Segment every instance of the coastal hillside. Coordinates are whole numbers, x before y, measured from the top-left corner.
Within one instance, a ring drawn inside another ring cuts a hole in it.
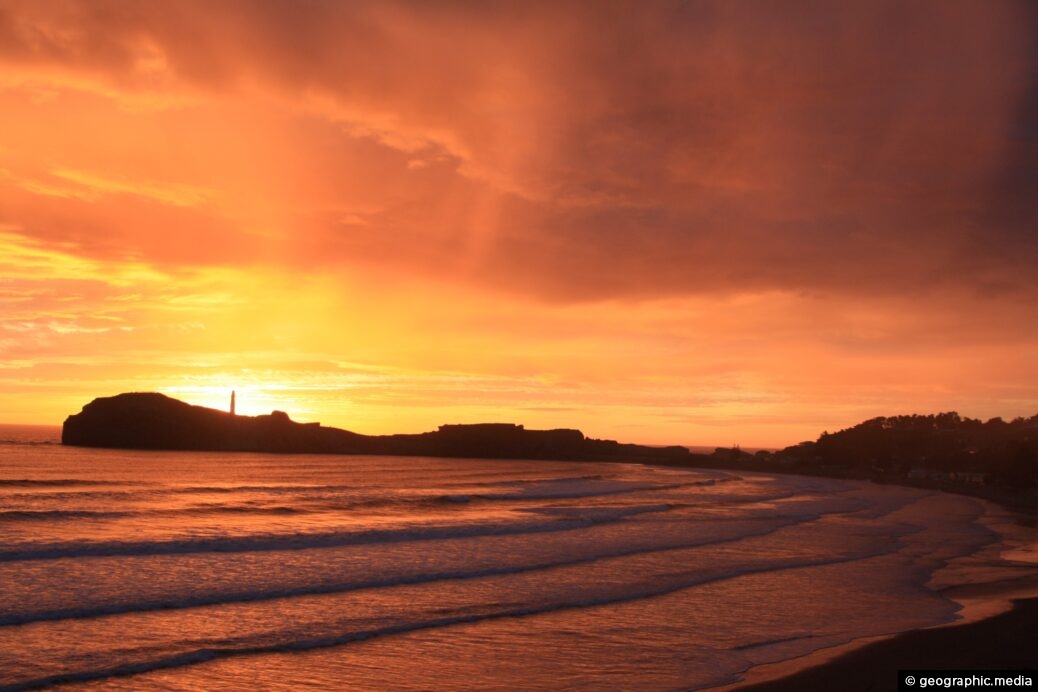
[[[762,451],[751,455],[737,448],[717,448],[707,464],[713,467],[861,479],[939,489],[985,497],[1034,513],[1038,500],[1038,415],[1009,421],[994,417],[986,422],[947,412],[933,415],[903,415],[873,418],[834,433],[824,432],[815,440],[794,445],[777,452]]]
[[[961,416],[955,411],[933,415],[907,415],[874,418],[832,434],[824,433],[816,440],[787,448],[778,454],[778,460],[806,465],[839,466],[865,473],[913,478],[944,478],[996,485],[1034,485],[1038,468],[1038,415],[1007,422],[1000,418],[993,418],[985,422]]]
[[[63,425],[62,444],[75,446],[170,450],[249,451],[288,453],[319,453],[576,460],[649,461],[660,463],[682,463],[691,461],[693,456],[686,447],[653,447],[587,438],[578,429],[528,430],[521,425],[496,423],[465,425],[444,425],[428,433],[370,436],[313,423],[294,422],[285,412],[275,411],[268,415],[245,416],[189,404],[158,393],[127,393],[93,400],[80,413],[69,416]]]

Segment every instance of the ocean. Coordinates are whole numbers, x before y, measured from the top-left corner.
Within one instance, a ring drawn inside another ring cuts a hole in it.
[[[335,689],[696,689],[736,682],[747,669],[855,640],[953,621],[960,606],[940,594],[949,585],[997,579],[1015,569],[1000,556],[1014,542],[1011,525],[997,508],[976,499],[916,489],[816,478],[607,463],[109,450],[62,447],[55,428],[0,427],[0,690],[62,685],[140,690]]]

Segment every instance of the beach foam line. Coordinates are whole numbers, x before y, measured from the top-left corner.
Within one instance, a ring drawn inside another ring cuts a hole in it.
[[[4,493],[4,497],[59,500],[89,498],[131,498],[135,496],[146,498],[167,495],[197,495],[267,492],[274,494],[280,493],[301,494],[317,491],[328,493],[356,490],[356,486],[334,485],[265,485],[213,486],[164,486],[158,483],[136,482],[72,481],[17,481],[0,481],[0,489],[5,487],[23,489],[39,488],[51,492],[12,492]],[[111,490],[99,490],[95,488],[109,486]],[[127,486],[139,486],[132,489],[122,489]]]
[[[386,588],[458,580],[466,580],[535,572],[648,554],[670,552],[738,542],[750,538],[766,536],[782,529],[816,520],[821,515],[815,515],[814,519],[788,517],[782,522],[760,520],[762,525],[759,529],[745,531],[737,535],[712,538],[707,537],[649,546],[642,546],[588,554],[573,558],[471,570],[449,570],[389,578],[309,585],[303,587],[227,593],[213,593],[175,600],[163,598],[127,603],[103,605],[85,608],[65,608],[0,615],[0,627],[50,621],[85,619],[163,610],[185,609],[239,603],[257,602],[297,597],[345,593],[356,590]],[[866,552],[865,557],[873,557],[873,552]]]
[[[0,479],[0,488],[9,487],[25,488],[40,487],[48,488],[55,487],[100,486],[122,486],[151,485],[155,484],[141,482],[111,481],[88,479]]]
[[[71,519],[106,519],[127,517],[138,515],[136,512],[124,511],[67,510],[0,510],[0,522],[7,521],[27,520],[31,521]]]
[[[336,484],[330,485],[306,484],[275,485],[222,485],[200,486],[176,486],[168,487],[163,491],[173,494],[217,494],[241,492],[257,492],[292,493],[320,491],[325,492],[331,492],[357,490],[358,486]]]
[[[719,692],[730,690],[752,690],[756,692],[783,692],[810,689],[847,689],[847,680],[855,680],[860,689],[881,689],[897,686],[897,670],[912,669],[976,670],[1030,670],[1038,666],[1038,659],[1033,646],[1033,624],[1038,616],[1038,599],[1013,599],[1010,610],[974,621],[958,621],[930,627],[856,639],[833,647],[820,649],[799,658],[753,667],[741,673],[742,680],[710,688]]]
[[[815,635],[808,633],[800,634],[751,642],[734,647],[732,650],[737,651],[747,651],[777,644],[814,638]]]
[[[7,562],[92,557],[136,556],[220,552],[257,552],[337,547],[358,544],[383,543],[572,530],[612,522],[645,513],[657,513],[707,506],[693,499],[676,499],[665,503],[624,507],[580,508],[534,506],[517,509],[550,517],[551,523],[499,524],[483,527],[438,526],[416,531],[411,529],[301,534],[270,534],[257,536],[132,542],[113,541],[60,544],[37,544],[31,547],[0,550],[0,563]],[[463,505],[486,500],[488,496],[474,495],[455,496],[423,495],[415,497],[362,499],[338,504],[316,504],[312,507],[271,506],[255,501],[244,504],[207,504],[155,510],[48,510],[18,509],[0,510],[0,521],[87,520],[112,520],[166,516],[209,516],[221,514],[304,515],[404,504],[423,506]],[[867,502],[844,497],[845,506],[800,512],[775,514],[773,508],[767,508],[768,518],[785,519],[790,516],[811,518],[833,514],[856,515]],[[797,497],[797,492],[738,498],[726,502],[729,511],[743,505],[748,512],[739,519],[756,519],[753,505]],[[920,498],[905,498],[904,502],[883,508],[877,515],[875,508],[865,509],[871,519],[894,512]],[[507,501],[568,498],[557,496],[539,498],[489,496]],[[128,494],[157,492],[147,491],[114,491]],[[102,490],[99,495],[107,496],[114,493]],[[347,486],[304,486],[314,488]],[[237,486],[255,488],[270,486]],[[815,504],[808,499],[804,504]],[[279,488],[300,486],[273,486]]]
[[[40,510],[22,509],[0,510],[0,522],[9,521],[37,521],[79,519],[86,520],[101,520],[177,516],[206,516],[216,514],[259,514],[294,515],[315,513],[305,509],[283,506],[220,505],[207,507],[190,507],[154,510],[135,511],[131,510]]]
[[[702,481],[690,481],[675,483],[661,483],[649,481],[616,481],[604,479],[600,477],[579,477],[540,481],[526,481],[511,483],[501,483],[500,486],[511,486],[516,489],[510,492],[478,494],[482,499],[493,500],[573,499],[678,489],[699,486],[711,486],[715,484]]]
[[[80,682],[135,675],[157,670],[189,666],[235,656],[287,653],[346,645],[353,642],[423,630],[434,629],[512,617],[526,617],[563,611],[632,602],[665,595],[727,579],[764,572],[807,568],[851,562],[894,552],[895,549],[880,549],[866,554],[837,558],[819,558],[804,560],[789,560],[784,563],[760,569],[740,570],[665,584],[652,585],[642,590],[615,595],[536,605],[505,608],[495,611],[454,615],[426,620],[407,622],[329,636],[322,636],[263,644],[203,648],[151,660],[51,675],[0,686],[0,692],[39,688],[64,683]]]
[[[365,496],[361,487],[341,485],[274,485],[155,487],[128,489],[96,489],[108,485],[119,486],[128,484],[35,482],[13,482],[8,486],[29,491],[3,494],[9,499],[38,501],[45,500],[61,501],[90,499],[127,501],[152,500],[166,496],[212,495],[229,496],[239,493],[261,493],[270,495],[272,500],[312,502],[323,501],[327,504],[314,508],[334,511],[386,506],[419,506],[440,501],[445,497],[465,496],[472,502],[494,503],[514,503],[526,501],[576,499],[629,495],[642,492],[665,491],[704,485],[700,482],[669,484],[629,484],[592,488],[569,485],[542,488],[524,487],[513,492],[485,492],[486,486],[463,486],[471,489],[465,493],[441,493],[429,495],[407,495]],[[793,497],[795,492],[732,499],[733,503],[763,501]],[[153,513],[165,511],[179,512],[183,510],[149,510]],[[353,496],[349,491],[359,491]]]
[[[443,525],[424,529],[376,530],[303,534],[273,534],[227,538],[203,538],[163,541],[126,542],[118,541],[42,546],[24,549],[0,550],[0,562],[61,559],[83,557],[133,556],[217,552],[252,552],[325,548],[353,545],[518,534],[530,534],[572,530],[620,521],[633,516],[649,513],[663,513],[672,510],[670,503],[627,507],[583,509],[581,517],[534,522],[469,525]]]
[[[647,505],[569,508],[536,506],[522,509],[531,514],[549,517],[549,522],[505,523],[486,525],[444,525],[423,529],[376,530],[303,534],[274,534],[234,537],[132,542],[116,541],[69,544],[45,544],[19,549],[0,550],[0,563],[8,562],[93,557],[138,556],[222,552],[258,552],[341,547],[351,545],[416,541],[575,530],[619,521],[642,514],[659,513],[702,506],[694,502],[677,501]],[[80,510],[0,510],[0,520],[105,519],[174,515],[179,516],[191,515],[204,516],[223,513],[294,515],[347,510],[358,507],[389,506],[398,503],[437,506],[466,504],[479,500],[481,496],[466,496],[466,501],[441,495],[416,498],[379,500],[366,505],[363,501],[337,505],[322,505],[311,509],[276,506],[213,505],[135,512]],[[784,520],[790,518],[815,519],[822,515],[854,513],[858,507],[851,506],[820,512],[811,511],[775,514],[769,509],[768,518]],[[793,495],[775,495],[755,498],[731,504],[752,504],[791,497]],[[737,519],[755,519],[750,515]]]

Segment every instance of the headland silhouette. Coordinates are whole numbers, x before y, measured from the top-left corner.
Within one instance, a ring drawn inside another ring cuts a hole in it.
[[[712,454],[697,454],[682,446],[658,447],[589,438],[577,429],[528,430],[521,425],[506,423],[441,425],[437,430],[418,434],[365,435],[316,423],[298,423],[281,411],[251,417],[189,404],[159,393],[127,393],[95,399],[65,421],[61,436],[64,445],[157,450],[234,451],[285,453],[340,454],[638,462],[667,465],[826,476],[925,487],[979,496],[1035,514],[1038,503],[1038,415],[1006,422],[998,418],[983,422],[951,413],[881,417],[774,452],[762,451],[752,455],[736,448],[719,448]]]
[[[651,461],[657,463],[680,463],[690,461],[693,456],[685,446],[655,447],[589,438],[576,429],[528,430],[519,424],[497,423],[440,426],[438,430],[419,434],[366,435],[313,423],[298,423],[279,410],[267,415],[249,416],[189,404],[159,393],[127,393],[96,399],[66,419],[62,432],[62,444],[75,446],[165,450],[248,451],[287,453],[309,453],[614,461]]]

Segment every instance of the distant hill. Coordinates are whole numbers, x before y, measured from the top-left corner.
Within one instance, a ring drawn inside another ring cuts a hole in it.
[[[937,473],[952,474],[983,474],[986,483],[1017,485],[1035,481],[1035,472],[1038,467],[1038,415],[1028,418],[1018,418],[1009,422],[997,417],[984,422],[950,412],[934,415],[908,415],[874,418],[833,434],[823,433],[817,440],[787,448],[779,454],[804,463],[837,464],[857,469],[908,476]]]
[[[1002,490],[1017,493],[1009,502],[1033,512],[1038,488],[1038,416],[1007,421],[997,417],[984,422],[948,412],[934,415],[904,415],[874,418],[835,433],[824,432],[814,441],[803,442],[774,453],[760,452],[750,455],[738,449],[717,449],[711,457],[710,466],[750,470],[773,471],[865,479],[957,491],[1007,501]]]
[[[690,463],[694,457],[686,447],[653,447],[586,438],[578,429],[527,430],[521,425],[496,423],[468,425],[444,425],[435,431],[419,434],[370,436],[312,423],[305,424],[292,421],[287,414],[278,411],[258,416],[237,416],[228,412],[192,405],[158,393],[128,393],[93,400],[78,413],[67,417],[62,430],[62,444],[77,446],[170,450],[251,451],[290,453],[318,453],[575,460],[640,461],[668,464]]]

